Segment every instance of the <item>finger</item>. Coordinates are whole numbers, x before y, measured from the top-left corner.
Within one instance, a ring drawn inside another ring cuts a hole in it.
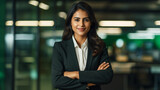
[[[67,72],[62,73],[64,74],[65,77]]]
[[[103,69],[104,68],[108,65],[110,64],[108,63],[106,63],[100,67]]]
[[[101,67],[106,64],[106,62],[102,62],[104,63],[101,63],[99,67]]]
[[[107,69],[110,65],[108,65],[104,68],[103,69],[103,70]]]
[[[98,70],[103,70],[103,68],[107,66],[108,64],[109,66],[109,63],[103,62],[100,66]]]
[[[87,86],[95,86],[97,84],[89,83],[88,82]]]
[[[109,63],[107,63],[105,64],[98,68],[100,69],[97,70],[104,70],[108,68],[109,66],[108,67]],[[105,69],[105,67],[106,67],[106,68]]]
[[[99,71],[106,62],[103,62],[103,63],[99,65],[98,69]]]

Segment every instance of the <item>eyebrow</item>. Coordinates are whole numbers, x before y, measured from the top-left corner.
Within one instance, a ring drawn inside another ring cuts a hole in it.
[[[78,17],[74,17],[74,19],[78,19],[76,18],[81,19]],[[89,19],[89,17],[84,17],[87,18]]]

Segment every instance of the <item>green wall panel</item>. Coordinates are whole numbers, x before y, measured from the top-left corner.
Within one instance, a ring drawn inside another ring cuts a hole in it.
[[[4,73],[4,69],[5,64],[4,60],[5,62],[4,56],[5,50],[4,45],[5,47],[4,43],[4,39],[5,29],[5,0],[1,0],[0,5],[0,90],[4,90],[5,83],[4,79],[5,81],[4,77],[5,79],[4,75],[5,77]]]

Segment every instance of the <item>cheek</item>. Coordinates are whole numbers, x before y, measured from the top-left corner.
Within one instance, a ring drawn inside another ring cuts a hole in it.
[[[75,24],[74,22],[72,25],[72,28],[76,28],[77,26],[76,22]]]
[[[91,24],[87,24],[87,26],[90,30],[91,27]]]

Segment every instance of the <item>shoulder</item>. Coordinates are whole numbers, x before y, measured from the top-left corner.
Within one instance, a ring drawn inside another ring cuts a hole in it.
[[[106,54],[108,55],[108,48],[106,44],[104,44],[104,46],[102,50],[101,55],[105,55],[103,54],[107,55]]]
[[[55,42],[54,44],[54,48],[58,48],[63,47],[65,43],[62,41],[58,41],[60,42]]]
[[[54,48],[60,49],[61,47],[63,49],[67,47],[70,42],[70,40],[66,40],[62,41],[56,42],[54,44]]]
[[[62,42],[62,41],[58,42],[55,42],[53,48],[53,52],[56,53],[61,53],[63,50],[64,52],[63,47],[64,46]]]

